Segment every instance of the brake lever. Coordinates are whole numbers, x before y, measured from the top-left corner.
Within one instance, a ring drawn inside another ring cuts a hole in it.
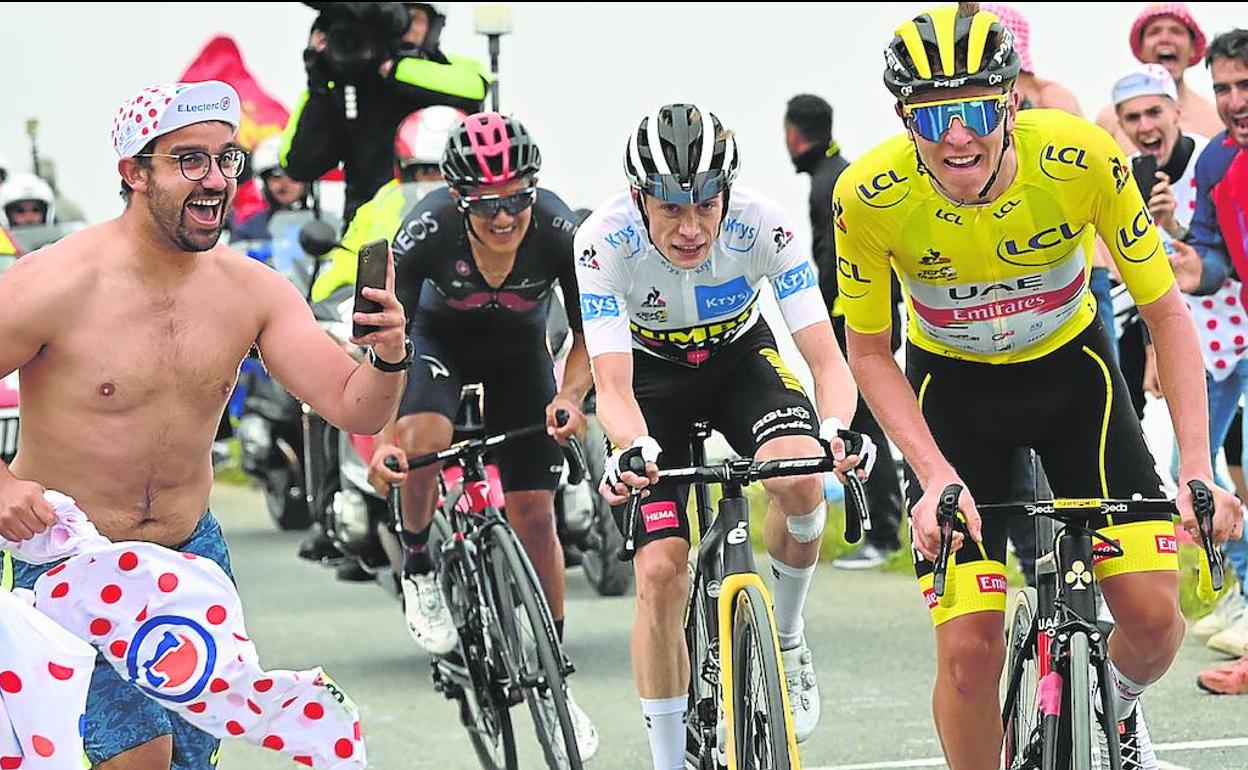
[[[940,547],[933,571],[933,584],[936,595],[941,601],[942,606],[952,606],[956,592],[956,579],[952,586],[947,586],[947,571],[952,549],[953,536],[957,523],[957,506],[963,487],[958,484],[951,484],[942,491],[937,507],[936,516],[941,529]],[[954,588],[946,600],[946,588]]]
[[[1197,522],[1205,555],[1205,563],[1201,566],[1207,569],[1209,582],[1208,590],[1204,590],[1203,582],[1205,569],[1201,570],[1201,579],[1198,583],[1198,593],[1205,594],[1200,597],[1210,602],[1223,588],[1224,570],[1221,551],[1215,546],[1213,538],[1213,520],[1215,512],[1214,498],[1210,489],[1201,480],[1193,479],[1187,483],[1192,495],[1193,509]]]
[[[588,477],[587,464],[579,441],[575,435],[569,435],[568,444],[560,447],[569,467],[568,480],[569,484],[574,485],[579,484]],[[571,415],[566,410],[560,409],[556,411],[555,417],[557,426],[561,428],[567,425]]]

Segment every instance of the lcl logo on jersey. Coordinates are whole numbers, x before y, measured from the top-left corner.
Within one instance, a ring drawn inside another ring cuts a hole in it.
[[[1153,228],[1153,221],[1146,206],[1137,213],[1128,227],[1120,227],[1117,232],[1115,240],[1115,249],[1124,260],[1134,263],[1144,263],[1155,255],[1161,240],[1155,239],[1146,242],[1145,236],[1149,235]],[[1146,249],[1149,242],[1153,245],[1151,249]]]
[[[1036,267],[1051,264],[1061,260],[1069,253],[1068,249],[1055,250],[1080,237],[1083,232],[1083,227],[1075,228],[1067,221],[1056,226],[1043,229],[1023,241],[1011,238],[1004,238],[997,245],[996,253],[1001,260],[1010,264],[1027,267]]]
[[[1086,152],[1083,148],[1071,146],[1059,148],[1052,144],[1047,144],[1042,150],[1039,163],[1041,171],[1048,177],[1057,181],[1071,181],[1079,177],[1081,172],[1089,169],[1086,163]]]
[[[859,266],[851,262],[846,258],[837,254],[837,270],[840,277],[853,281],[859,284],[870,284],[871,280],[861,275]],[[838,287],[840,293],[850,298],[859,298],[865,295],[866,289],[865,285],[860,292],[854,293],[846,286],[842,283]]]
[[[898,187],[909,178],[900,175],[894,169],[874,175],[867,183],[861,184],[856,187],[856,192],[860,200],[866,205],[880,209],[892,207],[903,201],[909,195],[910,189]]]
[[[187,702],[199,696],[207,685],[214,671],[217,655],[217,646],[211,635],[199,624],[185,617],[168,615],[151,618],[139,628],[129,646],[126,659],[127,671],[130,682],[153,698],[179,703]]]

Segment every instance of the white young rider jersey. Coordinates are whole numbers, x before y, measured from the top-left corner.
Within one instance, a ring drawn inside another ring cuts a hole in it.
[[[736,185],[731,190],[727,213],[706,260],[695,269],[680,269],[671,263],[653,246],[637,206],[627,191],[603,203],[580,227],[575,238],[576,268],[586,343],[591,358],[606,353],[639,350],[688,366],[698,366],[758,322],[760,287],[765,280],[771,283],[789,331],[794,332],[828,318],[806,239],[796,232],[787,213],[774,201]]]

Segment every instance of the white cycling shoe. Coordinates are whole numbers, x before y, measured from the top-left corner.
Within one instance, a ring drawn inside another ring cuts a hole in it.
[[[803,636],[798,645],[790,649],[781,650],[781,657],[784,670],[795,736],[798,742],[804,742],[814,731],[818,724],[821,714],[821,706],[817,680],[814,672],[812,655]]]
[[[404,612],[408,629],[417,644],[432,655],[445,655],[453,651],[458,643],[458,635],[450,612],[435,575],[413,575],[404,575],[402,581]]]

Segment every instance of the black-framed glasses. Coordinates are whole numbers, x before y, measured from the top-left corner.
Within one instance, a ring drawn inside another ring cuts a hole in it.
[[[460,208],[475,216],[490,220],[497,216],[500,211],[505,211],[511,216],[516,216],[533,205],[536,199],[537,189],[534,185],[507,195],[490,194],[474,196],[461,196],[459,200]]]
[[[199,150],[176,154],[158,153],[145,153],[134,157],[162,157],[177,159],[182,175],[189,181],[200,181],[208,175],[212,161],[216,160],[224,177],[235,180],[242,174],[248,154],[240,148],[229,148],[218,155]]]

